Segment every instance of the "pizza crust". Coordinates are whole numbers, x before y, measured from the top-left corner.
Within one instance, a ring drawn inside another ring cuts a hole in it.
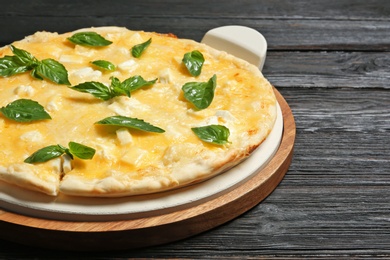
[[[68,90],[63,90],[60,96],[54,88],[65,88],[61,86],[50,86],[50,93],[40,100],[52,114],[54,118],[62,113],[67,115],[62,123],[66,128],[65,132],[70,133],[82,128],[77,124],[89,124],[83,131],[90,133],[84,136],[72,135],[73,141],[83,142],[96,148],[97,153],[91,161],[83,161],[76,159],[71,162],[62,159],[58,173],[54,170],[45,175],[26,170],[37,166],[23,163],[26,153],[18,160],[14,157],[11,162],[0,162],[0,180],[55,196],[59,192],[70,195],[105,197],[115,197],[153,193],[181,187],[206,180],[236,165],[249,156],[265,139],[271,131],[276,119],[276,101],[271,84],[266,80],[256,66],[226,53],[188,39],[177,39],[171,35],[132,31],[119,27],[87,28],[64,34],[39,32],[15,44],[42,58],[49,55],[62,62],[69,70],[69,77],[73,85],[80,82],[93,80],[107,82],[110,75],[88,67],[89,61],[101,58],[104,51],[107,57],[115,57],[119,67],[111,74],[123,79],[135,74],[143,73],[149,78],[157,78],[158,82],[154,86],[141,90],[130,97],[117,97],[109,101],[102,102],[89,95]],[[141,116],[166,129],[163,137],[153,134],[147,135],[120,129],[107,131],[92,124],[105,115]],[[181,87],[184,83],[192,81],[205,81],[213,75],[217,74],[217,86],[214,99],[210,108],[199,110],[194,109],[182,98]],[[228,127],[231,133],[228,145],[218,146],[202,142],[196,138],[190,130],[191,127],[210,124],[215,121]],[[113,46],[106,47],[105,51],[70,45],[66,38],[79,31],[95,31],[114,42]],[[204,54],[206,61],[201,76],[195,78],[188,75],[181,64],[182,53],[198,49]],[[154,40],[144,59],[135,60],[129,56],[129,44],[114,44],[128,39],[136,44],[150,37]],[[47,132],[42,134],[48,139],[53,136],[47,143],[33,144],[34,147],[47,145],[54,141],[62,141],[56,132],[60,127],[54,127],[47,124]],[[28,75],[21,74],[6,78],[0,78],[2,82],[18,78],[20,82],[12,86],[16,88],[31,80]],[[23,93],[33,98],[38,98],[40,85],[47,87],[52,84],[45,81],[31,84],[35,94]],[[73,111],[65,111],[70,106],[81,112],[81,104],[100,112],[83,115]],[[10,91],[7,97],[3,97],[0,107],[18,97]],[[0,132],[8,133],[4,124],[9,124],[8,120],[0,118]],[[10,55],[9,50],[5,47],[0,50],[0,56]],[[15,171],[9,170],[16,165],[22,165],[21,170]],[[47,48],[45,52],[34,51],[40,49],[44,42]],[[0,142],[2,149],[8,144]],[[153,58],[164,59],[153,62]],[[137,146],[137,140],[144,143]]]
[[[7,168],[0,166],[0,179],[8,183],[16,185],[25,188],[47,194],[52,196],[56,196],[59,191],[59,174],[51,174],[44,179],[40,178],[29,165],[25,164],[13,164]]]

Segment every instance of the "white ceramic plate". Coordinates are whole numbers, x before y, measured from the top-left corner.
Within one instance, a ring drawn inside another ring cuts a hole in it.
[[[201,41],[201,42],[206,44],[219,50],[225,51],[235,56],[243,59],[257,66],[261,71],[265,62],[267,49],[267,44],[266,40],[262,34],[256,30],[245,26],[235,25],[228,25],[226,26],[218,27],[210,30],[205,34]]]
[[[277,151],[280,143],[283,131],[283,121],[281,109],[278,104],[277,109],[277,119],[273,129],[268,137],[256,151],[247,159],[238,165],[227,171],[215,177],[201,183],[171,191],[147,195],[118,198],[94,198],[76,197],[61,195],[57,197],[53,197],[31,191],[26,190],[0,181],[0,207],[6,210],[29,216],[62,220],[75,221],[110,221],[136,218],[171,212],[198,204],[229,191],[250,178],[265,166]]]

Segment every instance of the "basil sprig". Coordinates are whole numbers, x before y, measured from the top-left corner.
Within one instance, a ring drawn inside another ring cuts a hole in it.
[[[87,46],[92,47],[103,47],[112,44],[112,42],[108,40],[107,40],[99,34],[95,32],[81,32],[73,34],[71,37],[66,38],[69,40],[69,41],[77,45]]]
[[[85,82],[72,87],[70,88],[80,92],[87,93],[91,94],[96,97],[103,100],[108,100],[114,97],[124,95],[130,97],[132,92],[136,90],[145,86],[149,86],[154,84],[158,80],[156,79],[149,81],[144,80],[142,77],[137,75],[127,79],[122,82],[116,77],[111,77],[111,82],[110,86],[106,86],[105,84],[98,82],[93,81],[89,82]]]
[[[188,71],[192,76],[199,76],[201,73],[202,67],[205,61],[203,55],[200,51],[194,50],[196,51],[189,52],[185,54],[182,60]]]
[[[6,56],[0,59],[0,76],[4,77],[8,77],[17,74],[23,73],[32,69],[30,65],[25,63],[16,56]]]
[[[108,61],[104,60],[95,60],[97,61],[92,61],[91,63],[101,69],[109,71],[115,71],[116,67],[114,64]]]
[[[6,77],[21,73],[23,73],[32,69],[37,66],[38,66],[39,62],[33,55],[26,51],[17,48],[12,45],[10,45],[10,49],[14,54],[14,56],[6,56],[0,59],[0,76]]]
[[[151,38],[145,42],[136,45],[132,47],[131,52],[133,57],[138,58],[142,55],[142,54],[147,48],[151,43],[152,39]]]
[[[129,128],[136,129],[148,132],[162,133],[166,131],[158,127],[154,126],[147,122],[141,119],[134,118],[122,116],[112,116],[101,120],[95,123],[95,124],[102,125],[107,125],[124,127]]]
[[[6,117],[12,120],[19,122],[29,122],[39,120],[51,119],[51,117],[38,102],[28,99],[18,99],[8,104],[7,106],[0,108],[0,112]]]
[[[228,139],[230,135],[230,132],[228,128],[222,125],[210,125],[206,126],[198,127],[191,128],[194,133],[202,140],[206,142],[215,144],[222,145],[229,143]]]
[[[92,159],[96,151],[96,150],[90,147],[74,142],[68,142],[69,149],[59,144],[55,145],[51,145],[40,149],[35,152],[30,156],[23,161],[26,163],[31,163],[29,164],[40,163],[45,162],[55,158],[59,157],[64,154],[69,155],[71,159],[74,159],[74,156],[83,159],[87,160],[88,159]]]
[[[184,97],[190,102],[197,108],[200,109],[204,109],[208,107],[211,103],[214,97],[214,94],[216,86],[216,75],[212,75],[214,76],[210,78],[208,82],[191,82],[185,83],[182,87],[182,89],[184,93]]]
[[[62,64],[55,60],[51,59],[45,59],[40,61],[36,58],[30,53],[24,50],[17,48],[10,44],[10,48],[15,56],[6,56],[0,59],[0,76],[4,77],[8,77],[17,74],[23,73],[31,70],[31,76],[37,79],[47,79],[57,84],[71,85],[68,79],[68,73],[66,69]]]

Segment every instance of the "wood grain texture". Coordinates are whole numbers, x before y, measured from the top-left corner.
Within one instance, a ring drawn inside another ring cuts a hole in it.
[[[173,33],[182,38],[188,38],[200,41],[204,34],[212,28],[229,24],[237,24],[251,27],[260,31],[267,38],[269,50],[352,50],[390,50],[390,22],[390,7],[388,2],[384,0],[351,2],[347,0],[339,1],[334,0],[325,2],[317,0],[309,3],[302,0],[291,3],[287,1],[242,1],[237,2],[229,1],[167,1],[116,1],[107,5],[105,1],[85,1],[77,3],[62,0],[51,3],[47,1],[20,1],[18,5],[12,5],[3,0],[1,6],[5,6],[0,15],[0,26],[2,33],[0,44],[8,44],[40,30],[44,30],[62,33],[85,27],[114,25],[126,27],[133,30],[155,31],[165,33]],[[34,15],[30,14],[34,9]]]
[[[226,0],[211,2],[207,0],[190,1],[170,0],[162,2],[158,0],[134,0],[130,3],[125,0],[118,0],[107,5],[105,1],[101,0],[85,0],[81,2],[70,2],[66,0],[49,1],[43,0],[36,0],[32,4],[27,0],[20,0],[18,5],[7,4],[10,2],[1,0],[3,12],[3,16],[39,16],[46,17],[50,16],[67,17],[74,17],[90,15],[94,15],[99,17],[108,16],[130,16],[139,17],[146,15],[152,17],[159,16],[186,16],[201,17],[211,19],[217,19],[221,17],[247,17],[260,19],[291,18],[321,19],[388,20],[390,9],[387,0],[373,0],[369,1],[361,0],[356,0],[352,2],[348,0],[329,0],[325,3],[320,0],[312,0],[308,2],[305,0],[297,0],[293,2],[282,0],[261,0],[263,1],[243,0],[237,2]],[[34,14],[30,13],[34,7]],[[218,17],[210,17],[214,15]]]
[[[247,25],[259,30],[267,39],[269,48],[263,73],[286,99],[293,112],[297,128],[294,156],[288,172],[276,190],[261,203],[238,218],[216,228],[189,239],[145,249],[81,254],[69,251],[54,251],[19,245],[6,241],[0,241],[0,258],[52,258],[56,257],[96,259],[149,257],[155,258],[240,259],[278,258],[289,259],[347,259],[356,258],[377,259],[390,257],[390,126],[389,53],[390,2],[386,0],[321,0],[203,1],[139,1],[115,1],[108,4],[102,1],[18,1],[11,4],[7,1],[0,0],[2,11],[0,15],[0,43],[6,44],[39,30],[68,31],[81,27],[107,25],[113,24],[138,29],[172,32],[180,36],[200,40],[205,32],[213,27],[229,24]]]
[[[300,52],[296,51],[292,52],[288,52],[273,51],[267,53],[267,59],[262,73],[278,88],[288,88],[292,87],[301,88],[353,88],[360,89],[364,88],[371,89],[390,89],[390,52],[353,52],[339,51],[331,52],[327,51],[315,52]]]
[[[246,18],[221,18],[216,20],[188,17],[121,17],[95,17],[85,16],[66,19],[54,16],[45,18],[37,17],[18,17],[19,22],[23,26],[18,28],[5,26],[12,23],[15,17],[7,17],[1,18],[0,25],[4,34],[0,43],[3,45],[11,43],[35,32],[43,30],[60,33],[93,26],[108,26],[113,25],[122,26],[134,30],[154,31],[164,33],[172,33],[181,38],[187,38],[200,41],[205,33],[213,28],[225,25],[236,24],[250,27],[260,31],[267,40],[269,50],[332,50],[367,51],[371,50],[378,51],[390,51],[389,21],[368,21],[364,22],[339,20],[301,20],[297,19],[289,20],[254,20]],[[35,24],[34,28],[27,26],[29,24]]]

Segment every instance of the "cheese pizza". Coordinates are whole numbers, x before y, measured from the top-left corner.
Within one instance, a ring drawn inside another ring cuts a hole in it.
[[[276,118],[276,99],[271,85],[254,65],[221,51],[188,39],[178,39],[175,35],[131,30],[118,27],[99,27],[83,29],[63,34],[44,32],[39,32],[0,49],[0,181],[55,196],[61,193],[69,195],[100,197],[116,197],[159,192],[181,187],[209,179],[236,165],[249,156],[265,139],[272,129]]]

